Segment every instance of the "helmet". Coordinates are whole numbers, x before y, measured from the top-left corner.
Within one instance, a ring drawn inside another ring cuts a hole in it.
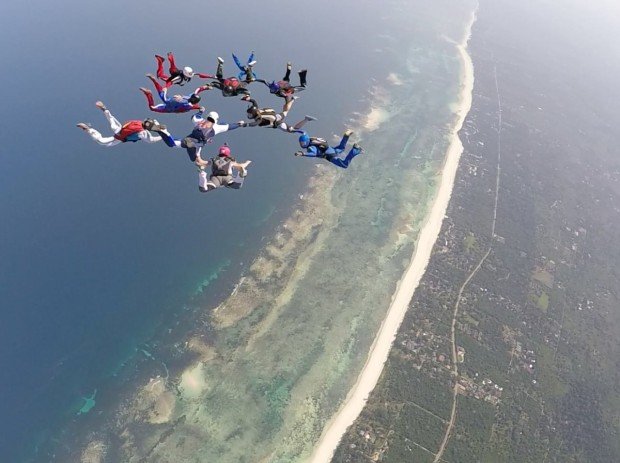
[[[185,77],[189,78],[193,77],[194,73],[192,68],[187,66],[185,67],[184,67],[182,72]]]
[[[219,119],[219,115],[217,112],[213,111],[212,111],[207,114],[207,118],[205,119],[212,121],[213,123],[217,123]]]
[[[247,109],[247,113],[249,118],[254,118],[258,116],[259,112],[257,108],[253,106]]]
[[[280,86],[277,82],[273,81],[268,85],[271,93],[275,93],[279,91],[280,90]]]
[[[218,151],[219,156],[225,157],[229,157],[231,153],[231,151],[227,144],[221,146]]]
[[[306,148],[310,145],[310,137],[306,134],[302,134],[299,138],[299,143],[301,147]]]
[[[146,118],[142,123],[143,128],[147,130],[151,130],[153,127],[155,123],[156,122],[152,119],[150,118]]]
[[[234,87],[231,85],[226,85],[224,88],[224,92],[228,94],[232,94],[234,91]]]
[[[198,103],[201,99],[200,95],[192,94],[188,100],[188,101],[190,104],[194,104]]]

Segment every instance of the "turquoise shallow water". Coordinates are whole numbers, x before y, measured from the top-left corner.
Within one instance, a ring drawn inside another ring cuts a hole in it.
[[[266,302],[242,322],[224,330],[204,329],[219,357],[203,369],[210,388],[173,411],[171,422],[187,416],[149,459],[164,462],[167,455],[201,456],[200,461],[253,461],[245,443],[277,461],[292,461],[309,451],[309,444],[351,383],[399,277],[411,254],[415,232],[433,194],[458,83],[458,62],[453,48],[440,35],[457,33],[467,19],[467,8],[445,0],[428,9],[405,2],[388,2],[380,12],[373,5],[343,2],[316,29],[299,31],[277,4],[268,8],[250,5],[243,19],[221,7],[199,19],[218,41],[218,51],[205,50],[171,29],[159,27],[175,12],[157,9],[144,16],[136,5],[124,16],[107,9],[84,11],[78,2],[66,4],[63,32],[59,34],[59,12],[49,11],[30,26],[32,34],[20,45],[53,71],[47,83],[55,92],[43,92],[37,105],[60,108],[41,130],[67,140],[63,146],[52,145],[28,159],[46,174],[46,191],[27,187],[31,170],[23,157],[11,156],[2,174],[2,244],[3,366],[6,372],[0,389],[11,399],[3,403],[2,456],[38,448],[37,460],[77,461],[84,443],[95,436],[106,444],[108,461],[127,461],[117,439],[119,430],[110,425],[122,401],[149,377],[171,373],[169,388],[175,385],[175,371],[187,362],[182,333],[203,323],[213,306],[228,294],[240,275],[253,276],[249,265],[272,238],[275,227],[289,215],[310,176],[319,178],[311,160],[294,158],[295,140],[271,131],[239,130],[226,138],[254,162],[246,188],[206,198],[195,192],[195,175],[182,154],[140,145],[106,151],[89,143],[72,126],[78,119],[105,126],[92,103],[98,97],[127,117],[144,113],[142,97],[133,88],[144,84],[141,75],[153,65],[151,54],[170,48],[193,64],[212,61],[220,49],[244,50],[256,15],[273,41],[255,46],[262,68],[279,75],[284,55],[311,68],[311,85],[294,108],[292,118],[308,113],[321,116],[311,127],[325,138],[341,130],[353,111],[367,111],[371,103],[388,118],[376,132],[363,134],[366,151],[341,178],[324,205],[325,223],[317,229],[321,239],[293,267],[308,269],[294,281],[265,281],[258,291],[287,295],[280,303]],[[137,447],[129,447],[130,454],[140,456],[166,428],[137,422],[130,426]],[[83,68],[81,78],[66,81],[63,72],[71,62],[40,44],[51,32]],[[228,118],[242,114],[245,105],[208,96],[207,102]],[[100,40],[112,23],[128,51],[123,55]],[[3,9],[15,19],[14,28],[27,23],[26,10],[14,5]],[[181,133],[188,128],[182,116],[165,121]],[[23,128],[4,117],[16,137],[25,136]],[[393,71],[405,85],[393,85],[384,79]],[[298,40],[281,40],[281,31],[303,35]],[[28,78],[15,84],[22,93],[32,85]],[[319,2],[311,8],[322,11],[328,3]],[[18,153],[17,143],[2,153]],[[189,436],[200,436],[198,449]],[[36,108],[25,106],[23,118]],[[241,32],[229,33],[231,23]],[[20,204],[7,199],[20,195]],[[201,8],[197,1],[185,7]]]

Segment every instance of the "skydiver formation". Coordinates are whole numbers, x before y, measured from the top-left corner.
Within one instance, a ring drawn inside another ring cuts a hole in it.
[[[183,113],[197,111],[191,118],[194,127],[190,134],[182,138],[177,138],[170,133],[166,126],[151,118],[130,120],[122,124],[112,115],[103,102],[97,100],[96,105],[104,114],[110,125],[113,136],[104,136],[87,123],[78,123],[77,127],[84,131],[100,145],[110,147],[121,143],[143,141],[150,143],[162,141],[169,147],[185,149],[191,162],[198,168],[199,191],[205,193],[221,187],[240,189],[247,174],[247,167],[252,161],[238,162],[231,155],[231,149],[226,143],[219,148],[217,155],[209,159],[203,158],[202,151],[206,144],[211,143],[218,134],[244,127],[262,127],[279,129],[285,132],[299,135],[299,144],[305,151],[299,150],[293,154],[300,156],[321,158],[341,168],[348,168],[350,162],[364,151],[356,142],[346,155],[342,157],[352,131],[346,130],[339,145],[331,147],[325,139],[309,136],[302,128],[307,122],[316,121],[315,117],[306,115],[303,119],[291,126],[285,120],[300,92],[307,88],[307,69],[299,71],[299,85],[295,86],[290,83],[292,64],[288,61],[284,77],[279,81],[269,81],[258,78],[253,69],[257,62],[252,51],[245,64],[233,53],[233,60],[239,70],[238,76],[224,78],[224,60],[219,56],[215,75],[195,72],[189,65],[178,69],[173,53],[169,52],[167,56],[169,66],[168,75],[164,69],[165,57],[156,54],[157,69],[156,76],[147,73],[162,103],[155,104],[152,92],[144,87],[139,88],[146,98],[150,110],[159,113]],[[199,105],[201,93],[216,88],[226,97],[241,96],[242,101],[249,103],[246,113],[249,121],[241,120],[232,123],[220,122],[218,113],[214,111],[207,112],[205,107]],[[254,82],[260,82],[267,86],[270,93],[284,99],[283,109],[279,112],[272,108],[261,108],[258,103],[251,95],[248,86]],[[194,77],[211,81],[196,88],[190,95],[170,94],[174,85],[183,86]],[[206,172],[210,166],[210,175]]]

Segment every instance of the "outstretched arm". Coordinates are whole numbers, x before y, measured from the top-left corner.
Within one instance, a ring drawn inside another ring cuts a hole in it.
[[[232,162],[231,165],[234,168],[240,170],[246,167],[251,161],[247,161],[243,163],[236,162]]]
[[[243,127],[247,125],[245,121],[238,121],[238,122],[227,124],[215,124],[214,123],[213,128],[215,135],[228,131],[234,130],[240,127]]]
[[[247,176],[247,167],[253,162],[248,160],[242,163],[234,162],[231,164],[233,168],[237,170],[242,178]]]
[[[311,157],[317,157],[318,155],[318,151],[316,147],[312,146],[311,146],[307,148],[305,154],[303,151],[299,151],[295,154],[300,156]],[[299,153],[301,154],[296,154]]]
[[[156,131],[161,138],[168,147],[172,148],[176,148],[181,147],[181,141],[174,138],[167,130],[164,130]]]
[[[139,138],[147,142],[148,143],[154,143],[162,140],[161,136],[152,134],[149,130],[144,130],[138,134]]]
[[[200,78],[207,79],[212,79],[216,78],[215,76],[210,74],[200,73],[195,72],[194,75]]]

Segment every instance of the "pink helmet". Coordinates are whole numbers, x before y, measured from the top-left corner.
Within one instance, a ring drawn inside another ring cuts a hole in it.
[[[229,157],[231,153],[231,152],[230,148],[226,145],[224,145],[219,148],[219,154],[220,156]]]

